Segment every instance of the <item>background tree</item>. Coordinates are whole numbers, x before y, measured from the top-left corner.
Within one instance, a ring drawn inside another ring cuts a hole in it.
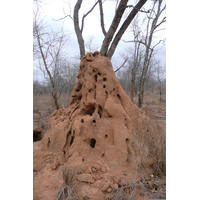
[[[63,31],[55,32],[48,27],[46,25],[43,20],[40,19],[39,6],[36,6],[36,10],[34,11],[33,32],[34,43],[33,46],[34,59],[37,63],[37,67],[41,70],[43,74],[45,79],[50,82],[52,89],[52,95],[56,109],[59,109],[60,107],[58,100],[62,92],[65,85],[60,77],[60,70],[64,54],[64,47],[67,40],[67,38]],[[58,85],[63,85],[59,88]]]
[[[154,55],[156,46],[160,44],[163,40],[156,41],[156,39],[153,43],[153,37],[155,32],[158,31],[157,28],[166,21],[166,17],[164,16],[160,21],[161,15],[166,8],[165,4],[162,8],[162,4],[163,0],[155,0],[153,3],[152,9],[151,9],[147,11],[146,12],[147,17],[143,19],[142,23],[140,24],[136,16],[131,25],[131,30],[133,33],[134,40],[128,41],[123,41],[126,42],[133,42],[134,44],[134,59],[133,66],[137,65],[138,61],[142,68],[142,72],[140,76],[139,87],[138,103],[138,107],[142,108],[144,95],[145,82],[148,77],[148,74],[150,74],[150,64]],[[132,77],[132,85],[134,85],[134,79],[135,73],[134,69],[137,69],[137,67],[133,67],[132,73],[131,71]],[[133,98],[133,88],[132,86],[131,95],[130,94],[132,100]],[[145,28],[139,26],[146,23],[146,30]],[[140,57],[138,57],[139,53],[140,51]],[[144,53],[142,52],[144,49]],[[157,5],[157,10],[156,8]],[[142,45],[143,47],[140,46]]]
[[[142,62],[144,55],[144,50],[140,42],[137,42],[140,40],[141,34],[142,31],[140,26],[139,25],[138,17],[136,17],[131,24],[131,30],[133,34],[134,39],[133,43],[134,45],[134,49],[132,50],[133,54],[132,62],[130,64],[131,72],[131,88],[130,97],[133,102],[134,93],[135,94],[137,94],[137,89],[138,89],[136,85],[136,76],[137,76],[139,72],[139,68],[141,68]]]
[[[101,55],[106,56],[110,58],[112,57],[119,42],[122,36],[136,15],[147,1],[148,0],[139,0],[137,4],[133,6],[128,5],[128,0],[120,0],[117,7],[116,11],[111,24],[107,32],[105,29],[104,20],[103,4],[102,0],[98,0],[92,7],[82,18],[81,22],[81,26],[80,28],[79,19],[79,11],[81,7],[83,0],[77,0],[77,1],[76,5],[75,3],[73,19],[74,17],[74,27],[78,42],[79,46],[80,53],[80,57],[84,56],[85,54],[85,48],[83,36],[82,34],[84,26],[84,20],[95,7],[98,3],[99,5],[100,18],[101,28],[104,35],[104,39],[101,46],[100,51]],[[118,28],[124,13],[127,8],[131,8],[131,10],[119,29],[118,31]]]
[[[166,7],[166,5],[165,4],[162,8],[162,4],[163,0],[158,0],[154,1],[152,9],[151,9],[149,14],[147,14],[148,21],[147,23],[146,36],[143,42],[141,39],[139,42],[145,45],[145,55],[143,63],[142,72],[142,74],[140,80],[140,84],[138,100],[138,107],[140,107],[141,108],[143,104],[144,90],[144,86],[147,74],[149,67],[150,61],[152,57],[153,52],[155,48],[161,41],[161,40],[158,42],[152,47],[152,42],[153,36],[157,28],[166,21],[166,17],[164,16],[160,22],[161,13],[162,14]],[[154,11],[156,6],[157,6],[157,9],[158,10]]]

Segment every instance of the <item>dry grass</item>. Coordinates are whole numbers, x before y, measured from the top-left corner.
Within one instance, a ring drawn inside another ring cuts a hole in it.
[[[75,180],[74,178],[77,173],[77,170],[66,170],[64,166],[62,170],[63,174],[63,182],[60,187],[58,191],[57,198],[56,200],[78,200],[78,199],[74,194],[75,186],[77,185],[78,181],[73,181]]]
[[[46,132],[47,128],[49,119],[52,113],[54,112],[55,108],[52,96],[49,94],[45,94],[43,95],[39,95],[33,96],[33,125],[43,128]],[[68,107],[67,106],[68,104],[70,99],[70,95],[64,94],[62,94],[59,99],[59,103],[62,108]]]

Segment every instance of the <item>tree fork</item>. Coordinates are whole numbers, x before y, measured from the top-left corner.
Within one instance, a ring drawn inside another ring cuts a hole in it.
[[[120,29],[116,35],[111,45],[111,46],[108,51],[107,56],[108,57],[111,59],[119,42],[120,41],[122,36],[136,15],[140,10],[144,4],[145,4],[147,0],[140,0],[130,13],[127,18],[124,22]]]

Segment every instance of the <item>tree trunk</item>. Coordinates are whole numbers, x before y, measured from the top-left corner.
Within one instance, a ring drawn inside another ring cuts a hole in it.
[[[140,0],[137,4],[132,10],[122,25],[115,37],[108,51],[107,56],[107,57],[112,58],[113,55],[118,44],[121,39],[121,38],[128,27],[136,15],[144,4],[145,4],[147,0]]]
[[[54,101],[55,106],[57,110],[60,109],[59,103],[58,102],[57,93],[54,87],[52,94]]]
[[[131,79],[131,90],[130,97],[133,102],[134,95],[134,91],[135,83],[134,85],[135,81],[135,78],[133,70],[134,71],[132,68]]]
[[[160,94],[160,104],[162,101],[162,89],[161,82],[159,86]]]
[[[138,107],[141,108],[143,104],[144,90],[144,85],[146,78],[149,66],[150,61],[152,56],[153,50],[156,45],[152,48],[149,47],[151,47],[152,37],[153,39],[153,34],[156,28],[162,24],[162,23],[166,21],[165,16],[163,19],[159,24],[157,24],[159,17],[165,8],[166,6],[161,10],[160,10],[161,8],[162,0],[159,0],[158,2],[158,6],[157,10],[156,15],[153,19],[152,24],[150,30],[150,31],[148,34],[148,30],[150,21],[151,18],[150,17],[147,26],[147,33],[145,41],[146,46],[145,57],[143,65],[143,69],[142,74],[140,81],[140,87],[138,103]],[[153,9],[157,2],[155,0],[153,7]],[[149,53],[150,49],[152,51]],[[147,35],[149,34],[149,36]]]
[[[74,27],[75,31],[78,41],[81,59],[85,54],[85,50],[84,41],[82,35],[82,33],[79,26],[79,15],[78,15],[80,7],[81,7],[82,1],[83,0],[78,0],[74,8]]]
[[[113,19],[112,23],[103,41],[100,52],[102,56],[107,56],[107,54],[108,48],[116,31],[121,20],[123,14],[126,8],[126,6],[128,2],[128,0],[121,0],[119,5],[115,13],[115,15]]]
[[[138,107],[141,108],[143,104],[144,90],[145,77],[143,77],[140,85],[140,89],[138,97],[139,97],[138,100]]]
[[[44,62],[45,69],[49,77],[52,87],[53,91],[52,94],[54,101],[55,106],[57,110],[60,108],[59,103],[58,105],[58,100],[57,93],[54,81],[52,76],[49,70],[48,69],[45,57],[43,52],[41,43],[40,42],[40,37],[38,31],[36,31],[37,35],[38,47],[39,45],[40,52],[42,56],[43,64]]]

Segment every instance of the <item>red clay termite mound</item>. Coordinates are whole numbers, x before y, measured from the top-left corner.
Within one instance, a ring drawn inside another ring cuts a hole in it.
[[[34,143],[34,161],[33,165],[34,173],[34,199],[65,199],[70,196],[76,199],[103,199],[109,195],[111,196],[122,187],[135,181],[137,177],[138,165],[147,160],[149,154],[160,149],[154,149],[156,139],[162,130],[156,125],[139,109],[135,106],[120,85],[116,77],[111,63],[109,59],[101,56],[98,51],[93,53],[88,53],[81,59],[80,66],[80,70],[77,76],[78,80],[71,94],[72,98],[67,108],[54,111],[49,121],[48,128],[42,140]],[[140,152],[148,152],[146,154]]]

